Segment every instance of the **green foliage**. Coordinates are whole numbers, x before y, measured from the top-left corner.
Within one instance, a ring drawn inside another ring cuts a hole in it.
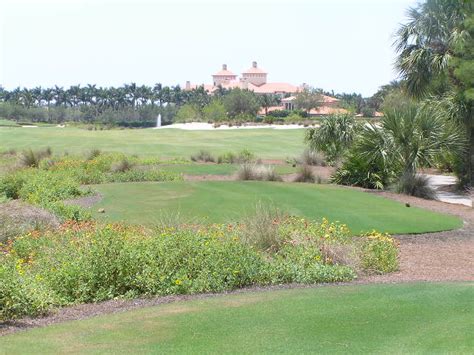
[[[202,113],[200,108],[195,105],[191,104],[186,104],[182,106],[181,106],[177,112],[174,121],[176,122],[180,122],[184,123],[189,122],[198,122],[202,121],[203,117]]]
[[[253,91],[243,90],[237,88],[230,91],[223,99],[223,104],[230,118],[235,118],[239,116],[244,117],[254,118],[260,108],[260,104],[256,95]]]
[[[196,162],[215,162],[215,158],[211,155],[211,153],[205,150],[200,150],[198,153],[191,155],[190,160]]]
[[[294,180],[296,182],[310,183],[314,183],[318,180],[317,179],[315,175],[311,166],[305,164],[300,167],[296,176]]]
[[[302,110],[308,112],[312,109],[318,108],[320,106],[324,103],[324,100],[321,91],[306,88],[302,91],[297,93],[295,96],[294,104],[297,109]]]
[[[354,116],[349,114],[334,114],[323,119],[319,128],[311,128],[306,131],[305,140],[312,150],[323,152],[329,162],[334,163],[349,149],[352,144],[359,129],[359,127],[355,120]]]
[[[403,175],[400,179],[395,185],[395,190],[396,192],[418,197],[426,199],[436,199],[436,193],[434,189],[430,186],[429,181],[429,177],[421,175],[415,175],[409,174],[407,175]]]
[[[65,224],[59,232],[33,232],[17,238],[10,244],[4,247],[0,257],[0,315],[3,320],[29,315],[41,314],[56,306],[89,302],[96,302],[119,297],[134,297],[145,295],[189,294],[205,292],[219,292],[252,285],[276,284],[290,282],[310,283],[347,281],[356,277],[355,269],[348,260],[353,256],[361,259],[366,270],[381,272],[396,269],[396,249],[387,253],[387,244],[394,243],[388,236],[379,237],[373,233],[362,238],[352,237],[344,225],[332,224],[325,220],[321,223],[314,223],[299,219],[280,219],[278,215],[267,209],[262,209],[249,225],[229,225],[162,227],[150,231],[137,227],[129,227],[122,225],[99,225],[89,222]],[[347,246],[345,257],[336,257],[337,246]]]
[[[62,201],[79,197],[90,193],[90,190],[81,188],[81,185],[96,184],[111,182],[165,181],[183,180],[180,175],[167,171],[162,171],[156,168],[147,168],[147,161],[132,157],[128,157],[121,154],[108,154],[102,153],[94,157],[88,156],[84,159],[66,156],[62,157],[54,157],[48,160],[42,160],[38,168],[31,168],[21,169],[10,173],[0,178],[0,196],[4,196],[9,199],[21,199],[29,203],[41,206],[52,211],[65,220],[70,219],[78,221],[90,219],[90,213],[77,206],[65,205]],[[146,166],[139,168],[135,168],[135,164],[139,162]]]
[[[26,150],[21,153],[19,161],[22,166],[27,167],[38,167],[40,163],[40,162],[43,158],[51,156],[52,152],[50,147],[47,148],[43,150],[35,151],[31,149]]]
[[[13,319],[25,316],[37,316],[45,314],[58,301],[43,282],[37,277],[25,274],[23,267],[25,260],[16,258],[12,256],[3,256],[0,265],[0,321]]]
[[[361,236],[363,239],[361,257],[361,267],[368,273],[383,274],[392,272],[398,270],[398,250],[397,245],[394,240],[386,235],[375,232]]]
[[[227,118],[227,113],[225,107],[222,102],[222,101],[218,99],[214,99],[207,105],[202,109],[204,120],[208,122],[214,122],[225,121]]]
[[[239,168],[237,172],[237,180],[248,180],[269,181],[280,181],[283,179],[275,171],[274,167],[253,163],[243,163]]]
[[[372,189],[384,189],[389,183],[392,175],[380,161],[368,161],[360,156],[357,152],[351,152],[344,161],[341,167],[337,169],[335,173],[331,177],[331,182],[342,185],[355,186]]]

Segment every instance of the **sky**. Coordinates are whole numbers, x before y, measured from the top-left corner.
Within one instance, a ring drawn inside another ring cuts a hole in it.
[[[239,74],[255,62],[268,73],[268,82],[288,82],[298,86],[303,83],[329,91],[361,93],[369,97],[381,86],[395,79],[398,75],[393,68],[395,53],[392,46],[394,33],[400,24],[404,22],[407,8],[417,4],[416,0],[176,0],[94,0],[28,0],[0,0],[0,85],[8,89],[16,87],[61,86],[96,84],[100,86],[118,86],[124,83],[178,85],[184,86],[187,80],[197,84],[211,83],[211,75],[219,70],[224,62],[233,73]]]

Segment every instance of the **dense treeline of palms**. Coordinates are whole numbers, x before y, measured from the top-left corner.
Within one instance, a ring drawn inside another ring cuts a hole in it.
[[[202,86],[190,91],[184,91],[179,86],[169,87],[157,84],[152,87],[143,85],[138,86],[135,82],[118,87],[98,87],[94,85],[81,86],[77,85],[66,88],[55,86],[51,88],[36,87],[31,89],[25,88],[16,88],[10,91],[0,88],[0,102],[6,102],[21,105],[27,108],[36,107],[47,107],[56,106],[69,107],[92,106],[105,109],[120,109],[128,107],[135,108],[146,105],[159,106],[170,103],[178,105],[189,102],[203,106],[209,102],[209,95]]]

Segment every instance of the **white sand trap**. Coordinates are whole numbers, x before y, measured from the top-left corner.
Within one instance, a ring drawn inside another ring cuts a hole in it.
[[[298,129],[309,128],[302,125],[293,124],[279,125],[273,124],[271,125],[267,124],[257,125],[253,124],[238,126],[234,126],[222,125],[215,128],[213,124],[202,122],[193,122],[189,123],[177,123],[169,125],[158,127],[152,129],[171,129],[194,130],[232,130],[255,129]],[[314,125],[313,127],[318,127],[318,125]]]

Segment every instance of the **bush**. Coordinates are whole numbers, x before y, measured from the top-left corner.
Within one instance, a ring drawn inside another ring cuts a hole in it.
[[[20,157],[19,161],[21,166],[26,167],[38,167],[40,163],[40,162],[43,158],[48,157],[52,155],[51,147],[47,147],[46,149],[38,151],[34,151],[30,149],[23,151]]]
[[[299,170],[294,180],[294,182],[314,183],[318,180],[314,173],[312,168],[308,165],[302,165],[299,169]]]
[[[431,187],[429,182],[430,178],[426,176],[422,175],[409,174],[405,174],[400,178],[399,182],[395,185],[395,189],[397,193],[401,193],[413,196],[431,200],[436,199],[436,191]]]
[[[323,166],[323,167],[327,165],[324,156],[320,153],[313,150],[307,149],[301,154],[300,159],[296,159],[297,162],[301,164],[312,166]]]
[[[100,149],[91,149],[86,155],[86,160],[93,160],[100,156],[102,153]]]
[[[368,273],[382,274],[392,272],[398,270],[398,249],[394,240],[385,234],[377,233],[375,231],[360,237],[364,239],[364,243],[362,244],[361,263],[363,270]]]
[[[310,222],[300,218],[285,218],[275,209],[262,206],[257,209],[256,217],[248,219],[245,225],[179,226],[164,226],[153,230],[116,224],[105,225],[86,222],[64,224],[59,231],[33,232],[19,237],[3,248],[0,254],[0,315],[4,320],[22,316],[42,314],[52,307],[88,302],[96,302],[119,297],[134,297],[145,295],[191,294],[205,292],[219,292],[247,286],[297,282],[304,283],[349,281],[356,277],[356,261],[360,261],[364,269],[373,272],[388,272],[396,269],[396,246],[391,238],[373,233],[360,237],[352,236],[346,226],[330,223],[324,219],[322,223]]]
[[[237,180],[248,180],[271,181],[282,181],[281,177],[276,172],[273,167],[269,166],[259,165],[261,164],[247,163],[242,164],[237,172]]]
[[[132,169],[133,165],[127,158],[124,158],[119,161],[112,164],[111,169],[110,169],[112,173],[121,173],[126,172]]]
[[[191,155],[190,159],[195,162],[215,162],[215,158],[211,155],[211,153],[205,150],[200,150],[198,153]]]
[[[220,163],[233,164],[239,163],[239,164],[252,162],[255,160],[255,156],[251,151],[247,149],[243,149],[243,150],[236,154],[232,152],[228,152],[220,155],[219,157],[218,155],[217,163],[222,164]]]
[[[273,206],[264,204],[260,201],[256,205],[254,213],[245,218],[242,222],[242,226],[239,233],[240,238],[243,243],[253,246],[262,251],[274,251],[279,250],[284,240],[283,239],[279,232],[279,223],[286,217],[280,210]]]
[[[357,152],[352,152],[346,159],[340,168],[338,168],[331,178],[331,182],[342,185],[355,186],[371,189],[384,189],[390,181],[392,174],[386,170],[382,162],[374,161],[369,161],[361,157]]]

